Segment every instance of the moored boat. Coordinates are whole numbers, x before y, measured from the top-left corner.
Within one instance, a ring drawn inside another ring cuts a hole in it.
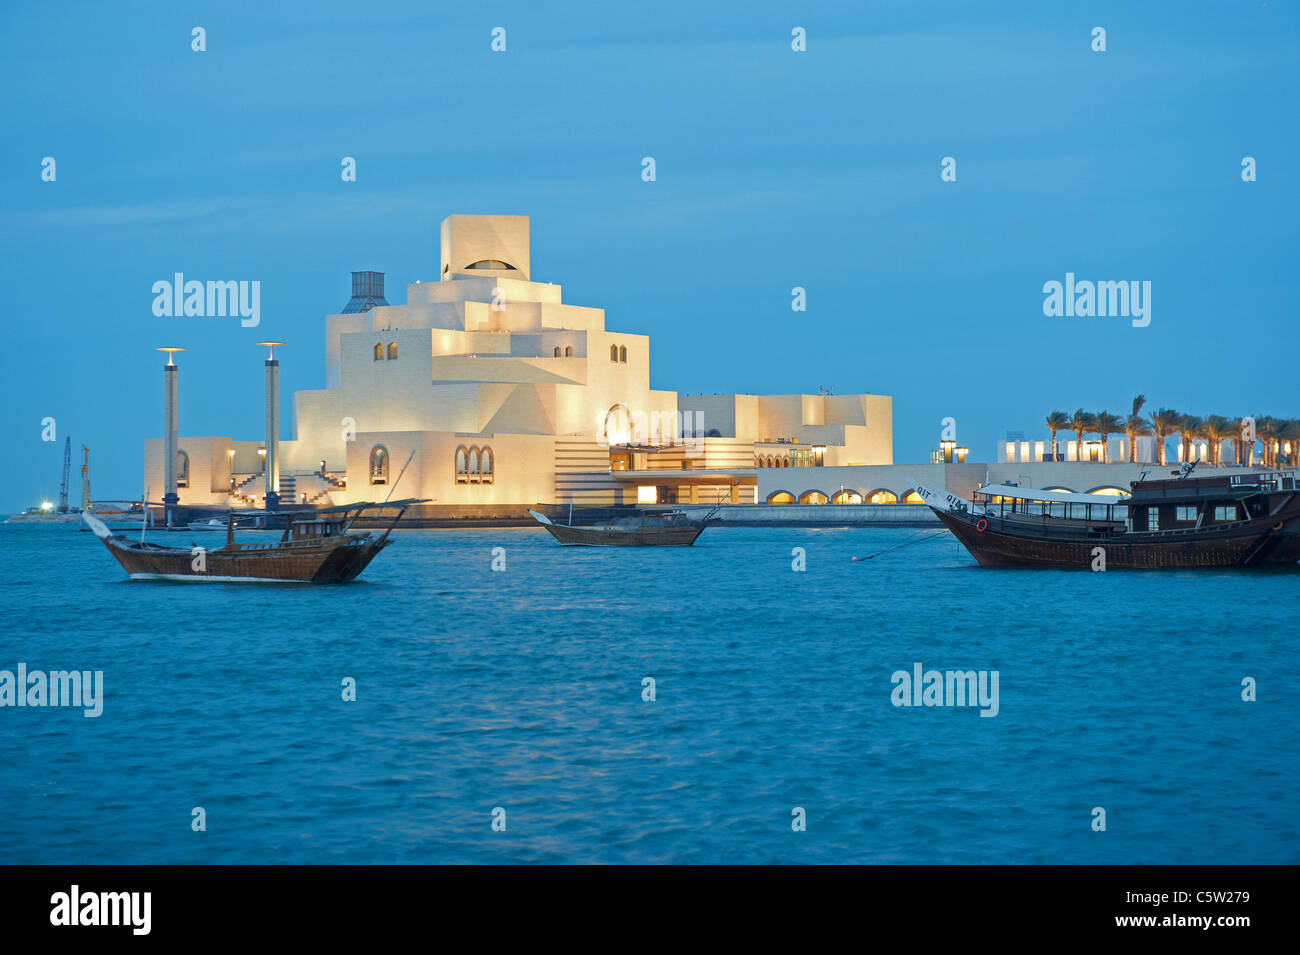
[[[188,522],[186,526],[188,530],[201,531],[227,531],[228,522],[215,517],[204,521],[196,521]]]
[[[691,546],[711,521],[707,518],[696,520],[680,511],[657,513],[641,512],[637,515],[607,521],[597,524],[575,526],[555,523],[541,513],[530,509],[529,513],[560,543],[572,546]]]
[[[390,541],[390,534],[409,506],[420,502],[414,499],[392,502],[355,504],[289,514],[283,535],[279,541],[235,542],[233,514],[227,518],[225,545],[217,549],[172,547],[134,540],[115,532],[88,512],[83,518],[133,580],[306,582],[336,583],[354,580]],[[381,533],[350,531],[359,516],[370,513],[376,516],[390,509],[396,512]]]
[[[912,482],[928,505],[981,565],[993,566],[1046,566],[1103,569],[1132,568],[1211,568],[1295,565],[1300,558],[1300,490],[1295,472],[1239,473],[1193,477],[1187,467],[1174,479],[1132,481],[1129,495],[1109,497],[999,485],[980,487],[971,503]]]

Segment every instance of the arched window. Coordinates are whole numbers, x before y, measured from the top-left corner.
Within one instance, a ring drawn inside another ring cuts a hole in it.
[[[484,447],[481,452],[480,459],[480,473],[481,483],[490,484],[494,482],[494,454],[490,447]]]
[[[384,360],[384,348],[382,343],[377,343],[374,347],[374,360],[378,361],[380,360]]]
[[[790,492],[784,491],[777,491],[769,495],[766,500],[766,503],[774,505],[787,505],[795,503],[795,498]]]
[[[468,461],[468,453],[466,447],[462,446],[456,449],[455,456],[455,461],[456,483],[461,484],[468,483],[469,472]]]
[[[398,345],[394,342],[390,342],[387,347],[387,356],[388,360],[394,360],[398,358]]]
[[[566,346],[564,352],[564,357],[572,357],[572,346]]]
[[[891,491],[887,489],[878,489],[873,491],[868,495],[867,502],[871,504],[892,504],[897,503],[897,496]]]
[[[618,358],[618,345],[610,345],[610,360],[613,362],[617,362]]]
[[[617,404],[608,410],[604,424],[604,436],[607,444],[612,446],[628,444],[631,438],[631,415],[629,410],[624,404]]]
[[[468,483],[475,484],[480,482],[480,453],[478,447],[471,447],[468,452]]]
[[[858,492],[847,489],[841,490],[832,497],[832,503],[837,504],[862,504],[862,496]]]
[[[188,487],[189,475],[189,458],[186,452],[178,449],[177,453],[176,470],[177,487]]]
[[[828,500],[827,496],[822,492],[815,490],[810,490],[803,493],[799,499],[799,504],[826,504]]]
[[[554,347],[554,357],[561,357],[561,349],[558,345]]]
[[[627,363],[627,350],[625,346],[619,348],[619,363]]]
[[[923,497],[915,490],[909,490],[902,499],[902,503],[913,504],[924,504],[925,502]]]
[[[385,447],[381,445],[373,447],[369,457],[369,484],[374,485],[382,485],[387,483],[389,467],[389,456]]]

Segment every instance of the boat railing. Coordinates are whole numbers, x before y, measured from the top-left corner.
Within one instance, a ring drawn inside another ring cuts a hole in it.
[[[1162,528],[1144,531],[1135,531],[1134,534],[1145,534],[1165,536],[1173,536],[1185,534],[1203,534],[1208,531],[1216,531],[1222,529],[1228,529],[1247,524],[1256,519],[1249,518],[1236,520],[1229,522],[1213,522],[1196,526],[1168,528]]]
[[[1094,536],[1110,536],[1124,532],[1126,523],[1122,520],[1093,518],[1088,519],[1072,517],[1066,518],[1047,515],[1033,515],[1017,512],[1013,514],[1001,515],[994,512],[983,515],[985,519],[997,522],[998,529],[1013,528],[1034,528],[1048,535],[1065,535],[1076,534],[1082,531]],[[975,515],[973,519],[977,521],[981,515]]]

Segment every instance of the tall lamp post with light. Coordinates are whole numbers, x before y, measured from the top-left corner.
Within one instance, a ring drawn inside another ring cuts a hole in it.
[[[278,397],[278,370],[279,364],[274,355],[274,348],[287,343],[277,341],[264,341],[257,344],[270,348],[269,355],[265,362],[266,440],[264,508],[269,512],[279,510],[279,470],[278,447],[279,416]]]
[[[174,353],[186,350],[181,347],[166,346],[155,349],[167,353],[168,357],[164,372],[164,409],[165,421],[163,459],[164,471],[164,522],[171,527],[179,501],[177,479],[178,432],[178,368],[174,359]],[[147,515],[149,502],[145,501],[142,506]]]

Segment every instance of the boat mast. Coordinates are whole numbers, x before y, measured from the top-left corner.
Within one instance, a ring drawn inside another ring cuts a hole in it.
[[[346,510],[340,530],[339,534],[346,534],[351,528],[356,519],[358,519],[365,510],[376,505],[364,503],[356,508],[355,514]],[[416,452],[412,449],[405,463],[390,488],[387,496],[377,507],[376,520],[390,499],[407,468],[413,459]],[[403,512],[399,512],[399,518]]]
[[[82,480],[82,511],[89,510],[93,507],[93,500],[91,495],[89,478],[88,473],[88,449],[83,443],[82,447],[83,453],[83,465],[81,470]]]
[[[407,468],[413,459],[416,449],[412,449],[403,467],[390,487],[388,494],[385,498],[384,503],[386,503],[391,497]]]
[[[58,511],[65,514],[68,510],[68,487],[70,472],[70,435],[65,438],[65,450],[63,458],[62,480],[59,505]]]

